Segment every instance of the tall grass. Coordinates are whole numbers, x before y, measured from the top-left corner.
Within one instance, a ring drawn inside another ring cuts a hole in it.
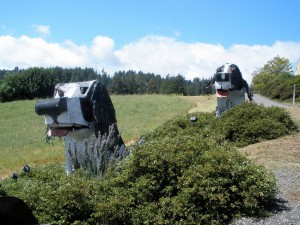
[[[44,117],[36,114],[34,109],[36,100],[28,100],[26,101],[18,101],[6,103],[0,103],[0,177],[7,176],[16,170],[19,171],[25,164],[34,165],[46,164],[51,162],[55,162],[59,163],[64,162],[64,144],[62,139],[55,139],[51,145],[45,142],[45,130]],[[186,100],[180,96],[146,95],[127,95],[123,96],[111,96],[116,112],[118,123],[118,127],[121,133],[123,140],[127,143],[138,140],[141,135],[152,130],[167,120],[179,114],[188,112],[188,110],[195,106],[195,103]]]
[[[179,114],[186,113],[190,110],[189,109],[196,106],[195,103],[186,100],[180,96],[152,95],[138,95],[116,96],[116,95],[111,97],[115,108],[118,122],[118,127],[121,133],[122,137],[127,143],[133,141],[137,140],[142,133],[148,132],[160,125],[165,121]]]
[[[20,169],[19,167],[28,164],[33,165],[46,163],[56,161],[62,161],[64,156],[63,151],[63,145],[62,141],[56,140],[51,146],[45,142],[45,131],[44,118],[39,116],[35,112],[34,107],[36,101],[32,100],[33,101],[18,101],[0,104],[0,124],[1,128],[0,137],[1,144],[0,145],[0,177],[6,176],[13,170]]]

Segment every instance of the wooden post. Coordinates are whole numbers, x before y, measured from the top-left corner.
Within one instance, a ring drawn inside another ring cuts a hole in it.
[[[300,76],[300,60],[299,58],[298,64],[296,70],[296,76]],[[295,94],[296,90],[296,84],[294,84],[293,99],[293,107],[295,107],[295,98],[296,92]]]
[[[293,107],[295,107],[295,94],[296,88],[296,84],[294,84],[293,93]]]

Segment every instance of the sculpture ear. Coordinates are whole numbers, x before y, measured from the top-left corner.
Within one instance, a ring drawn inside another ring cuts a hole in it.
[[[91,97],[91,101],[93,114],[93,120],[96,138],[100,135],[104,135],[105,134],[109,135],[110,127],[112,127],[114,132],[113,136],[115,137],[114,140],[114,145],[118,145],[120,146],[124,145],[124,143],[120,135],[117,127],[117,123],[115,111],[113,104],[107,91],[105,87],[99,82],[97,82],[94,87],[93,92]]]
[[[102,135],[109,132],[109,126],[116,122],[115,110],[113,106],[112,102],[106,89],[100,82],[97,82],[94,87],[93,92],[91,98],[92,107],[93,115],[93,119],[95,130],[95,134],[97,138],[100,131],[101,136]]]
[[[93,100],[92,103],[92,108],[93,120],[93,124],[95,132],[95,136],[98,137],[100,132],[100,121],[97,119],[101,116],[99,112],[97,111],[98,105],[96,100]]]
[[[220,72],[224,72],[224,67],[226,66],[223,65],[219,67],[218,67],[216,71],[217,73]]]

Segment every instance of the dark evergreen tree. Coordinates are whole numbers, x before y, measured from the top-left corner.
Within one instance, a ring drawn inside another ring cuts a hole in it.
[[[147,83],[147,92],[145,93],[150,94],[156,94],[160,93],[160,89],[162,81],[162,80],[161,76],[152,74],[149,74],[149,79]]]
[[[108,87],[110,85],[111,81],[111,79],[107,72],[103,71],[105,70],[103,68],[100,74],[99,73],[97,78],[104,86]]]
[[[196,78],[192,81],[188,81],[181,75],[173,76],[167,75],[164,79],[160,75],[156,75],[152,73],[145,73],[141,71],[137,72],[132,70],[115,72],[112,77],[106,72],[102,70],[99,75],[93,68],[64,68],[60,67],[46,68],[38,68],[20,69],[16,67],[12,70],[0,70],[0,101],[12,101],[14,100],[53,97],[54,87],[58,83],[78,82],[97,79],[106,87],[110,94],[160,94],[195,95],[207,94],[206,84],[208,80]]]

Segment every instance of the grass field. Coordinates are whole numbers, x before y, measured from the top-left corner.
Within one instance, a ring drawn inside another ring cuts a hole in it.
[[[8,176],[14,171],[19,171],[27,164],[33,166],[47,164],[53,162],[61,163],[65,161],[64,148],[64,144],[62,139],[55,139],[51,145],[45,142],[45,132],[44,117],[36,114],[34,109],[36,100],[26,101],[18,101],[6,103],[0,103],[0,178]],[[215,110],[216,104],[216,100],[214,96],[185,96],[145,95],[127,95],[123,96],[111,96],[116,112],[118,123],[118,127],[125,142],[128,144],[139,139],[141,135],[152,130],[167,120],[179,114],[186,113],[192,113],[196,111],[211,112]],[[300,107],[288,109],[295,121],[300,125]],[[298,141],[300,133],[295,137],[290,137],[289,143],[284,143],[294,148],[296,152],[299,147]],[[259,158],[263,159],[259,153],[254,150],[249,146],[252,150],[251,158]],[[258,144],[260,151],[263,149],[270,149],[270,146],[266,147],[261,147],[263,144]],[[296,142],[293,144],[294,138]]]
[[[45,130],[44,117],[36,114],[34,109],[36,100],[18,101],[6,103],[0,103],[0,125],[1,129],[0,136],[0,178],[8,176],[14,171],[19,171],[27,164],[31,166],[40,165],[55,162],[59,163],[64,162],[64,144],[62,139],[55,139],[51,145],[45,142]],[[194,107],[199,107],[199,98],[176,96],[152,95],[126,95],[124,96],[111,96],[117,115],[118,127],[125,142],[128,143],[138,140],[141,135],[152,130],[167,120],[179,114],[186,113]],[[209,105],[210,103],[214,104],[212,98],[208,97],[199,97],[203,99],[200,102],[207,101]],[[203,110],[208,109],[206,105]]]

